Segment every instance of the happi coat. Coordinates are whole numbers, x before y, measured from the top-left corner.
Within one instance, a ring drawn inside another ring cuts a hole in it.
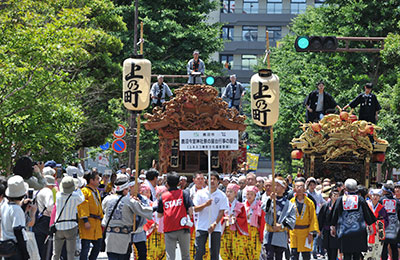
[[[332,225],[336,226],[336,233],[339,239],[339,249],[344,253],[348,253],[367,252],[367,230],[366,225],[371,225],[376,222],[376,219],[363,197],[359,196],[354,193],[350,193],[339,197],[334,206],[331,223]]]
[[[297,248],[297,252],[312,252],[313,243],[311,240],[311,248],[305,247],[307,235],[311,232],[318,232],[319,230],[318,223],[315,206],[312,200],[305,195],[304,198],[304,205],[300,213],[298,209],[296,203],[296,196],[289,200],[294,204],[296,215],[296,224],[294,229],[290,231],[290,248]],[[304,226],[309,226],[306,228],[299,228]]]
[[[284,197],[280,198],[277,198],[277,204],[281,206],[282,209],[276,211],[276,219],[278,224],[282,224],[284,228],[281,232],[272,232],[271,228],[274,224],[274,216],[273,218],[274,207],[275,207],[272,199],[270,198],[262,202],[262,210],[266,213],[265,216],[266,227],[264,230],[264,237],[263,244],[266,245],[266,244],[281,247],[287,248],[288,245],[287,240],[288,242],[289,230],[294,229],[296,222],[296,213],[294,205],[291,201]]]

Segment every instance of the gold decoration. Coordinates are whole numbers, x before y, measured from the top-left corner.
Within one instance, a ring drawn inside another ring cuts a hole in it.
[[[337,158],[346,154],[352,154],[361,159],[369,156],[374,152],[385,152],[388,146],[388,141],[378,138],[377,131],[381,130],[381,128],[371,123],[361,120],[352,121],[350,117],[346,120],[342,120],[339,115],[333,114],[329,114],[317,123],[301,123],[301,127],[304,131],[299,138],[293,138],[291,144],[294,149],[300,149],[306,154],[322,154],[325,162]],[[319,133],[312,129],[320,129]],[[320,128],[315,126],[315,124],[319,124]],[[373,141],[371,144],[371,138]]]

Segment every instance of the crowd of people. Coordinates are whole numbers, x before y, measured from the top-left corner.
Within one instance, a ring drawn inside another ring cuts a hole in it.
[[[156,169],[142,170],[135,190],[135,173],[122,164],[118,172],[101,174],[95,169],[85,172],[80,165],[72,165],[63,170],[53,160],[42,164],[35,163],[28,157],[21,157],[14,168],[14,175],[0,181],[0,191],[1,243],[13,241],[6,259],[70,259],[96,260],[100,251],[106,252],[109,260],[129,259],[133,253],[138,260],[153,259],[176,259],[177,244],[183,260],[218,259],[282,259],[284,255],[286,259],[320,259],[389,259],[398,259],[398,235],[400,227],[400,185],[389,181],[382,186],[369,190],[352,179],[347,179],[344,184],[327,179],[296,177],[293,181],[290,174],[285,179],[279,175],[274,179],[257,176],[252,172],[245,175],[221,175],[216,172],[211,172],[209,181],[204,173],[198,172],[193,175],[193,182],[189,184],[187,178],[174,172],[160,175]]]

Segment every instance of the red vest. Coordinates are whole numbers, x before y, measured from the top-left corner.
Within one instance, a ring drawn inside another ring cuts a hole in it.
[[[173,190],[163,193],[162,196],[163,205],[164,213],[164,232],[168,232],[180,230],[186,228],[190,227],[183,225],[186,223],[183,219],[187,217],[187,212],[184,204],[183,197],[183,190]]]

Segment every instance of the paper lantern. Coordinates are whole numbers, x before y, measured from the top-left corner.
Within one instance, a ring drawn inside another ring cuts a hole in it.
[[[262,69],[256,74],[252,76],[251,81],[251,110],[252,116],[254,123],[260,126],[270,126],[274,125],[277,121],[279,116],[279,79],[277,75],[273,74],[271,70],[267,69]]]
[[[139,56],[136,58],[130,58],[126,59],[123,63],[123,99],[124,105],[128,110],[132,110],[139,111],[146,109],[149,105],[150,101],[151,67],[151,62]]]
[[[383,163],[385,160],[385,153],[374,153],[372,157],[372,162],[379,163]]]
[[[296,160],[300,160],[303,156],[303,152],[300,150],[293,150],[291,153],[291,158]]]

